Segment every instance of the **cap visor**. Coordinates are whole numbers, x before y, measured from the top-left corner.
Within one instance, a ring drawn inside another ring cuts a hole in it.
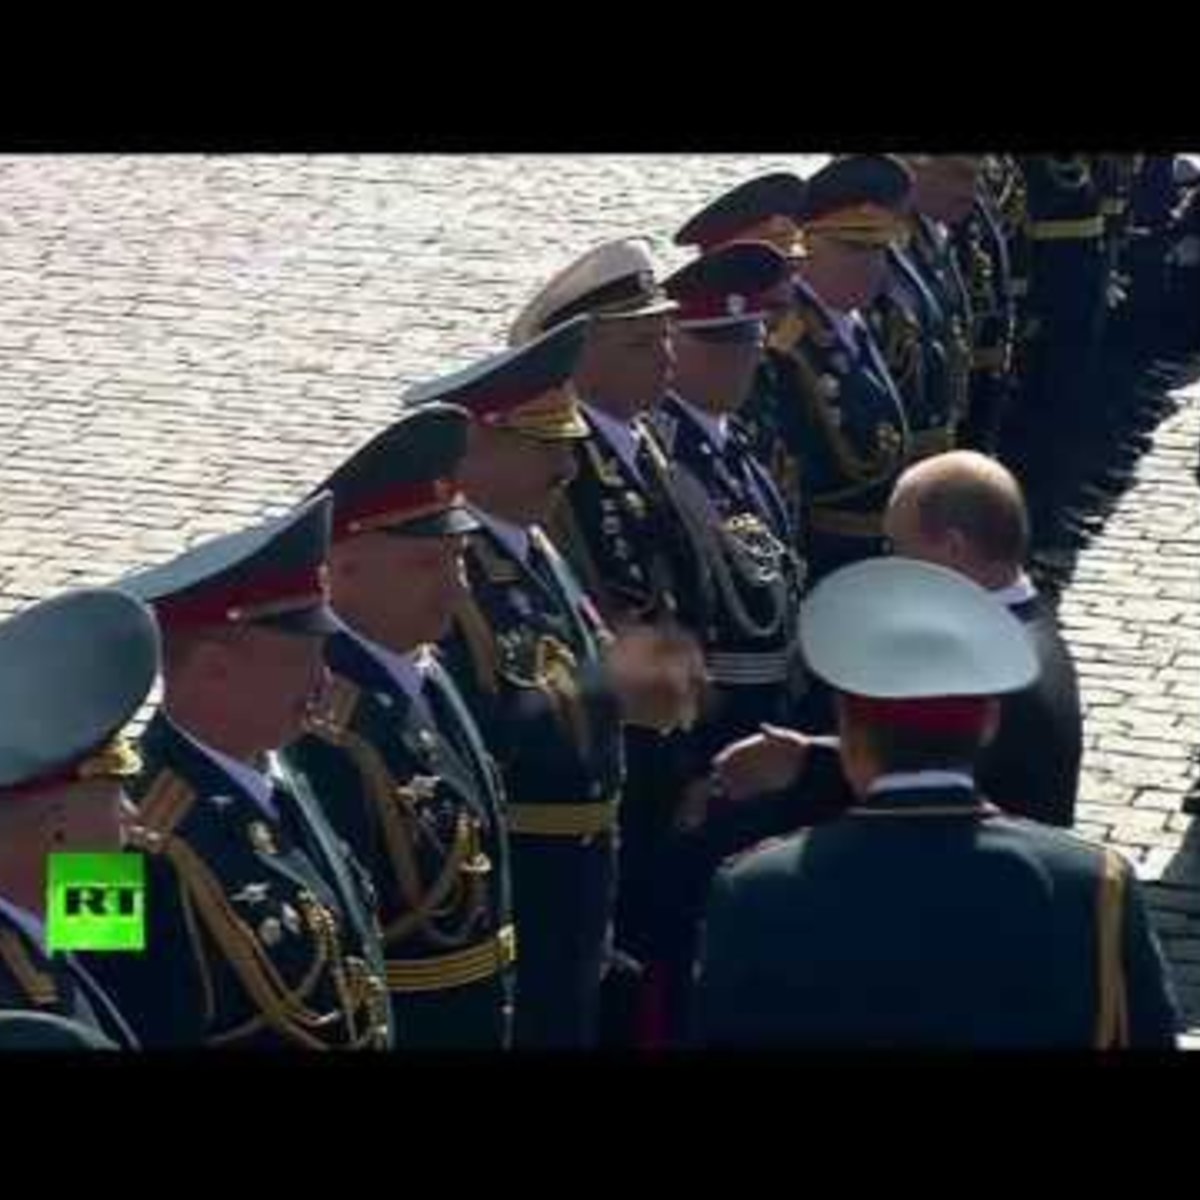
[[[385,532],[399,536],[418,537],[440,537],[471,533],[479,529],[482,524],[466,506],[458,505],[441,512],[418,518],[414,520],[388,527]]]
[[[303,635],[324,636],[341,632],[342,625],[331,608],[323,604],[258,620],[251,623],[285,632]]]

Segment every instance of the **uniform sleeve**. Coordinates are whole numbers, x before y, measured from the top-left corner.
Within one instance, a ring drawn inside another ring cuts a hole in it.
[[[1137,880],[1131,876],[1126,891],[1124,921],[1125,974],[1130,1048],[1174,1048],[1177,1044],[1176,1036],[1180,1025],[1178,1005],[1159,943],[1149,923],[1143,889]]]
[[[754,1039],[747,1019],[752,1010],[750,953],[738,890],[728,870],[722,870],[715,878],[710,892],[706,920],[702,931],[692,1025],[694,1043],[703,1047],[746,1045]]]

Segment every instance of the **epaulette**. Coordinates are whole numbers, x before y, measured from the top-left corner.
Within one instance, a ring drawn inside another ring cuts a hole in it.
[[[486,534],[474,535],[470,540],[470,549],[489,581],[494,584],[509,584],[517,582],[520,578],[520,571],[516,563],[496,550],[491,544]]]
[[[196,790],[172,769],[164,768],[158,772],[137,805],[136,816],[127,831],[130,844],[134,847],[152,854],[160,853],[166,841],[191,810],[196,798]]]
[[[796,308],[791,308],[783,316],[771,332],[768,341],[769,347],[776,352],[785,354],[790,353],[806,334],[808,327],[807,316]]]

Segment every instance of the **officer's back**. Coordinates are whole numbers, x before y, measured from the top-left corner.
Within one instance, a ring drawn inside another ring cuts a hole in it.
[[[770,986],[741,988],[736,1018],[711,1031],[719,1043],[977,1047],[1091,1045],[1097,1016],[1097,895],[1104,854],[1069,834],[999,815],[977,820],[967,812],[941,817],[848,818],[771,847],[737,865],[718,887],[737,889],[740,918],[755,925],[753,938],[741,938],[746,976],[761,974]],[[1133,1044],[1169,1045],[1170,1013],[1157,1004],[1131,1012]],[[1126,917],[1135,927],[1125,934],[1144,948],[1145,930],[1140,910]],[[716,897],[708,937],[722,938],[721,900]]]
[[[1160,955],[1131,869],[1113,850],[1003,815],[977,792],[971,768],[999,722],[998,697],[1027,687],[1036,676],[1037,662],[1021,624],[981,587],[938,566],[896,558],[858,564],[833,575],[815,590],[801,613],[802,640],[811,668],[837,690],[842,766],[860,802],[839,820],[751,854],[719,875],[711,899],[697,1011],[699,1038],[706,1044],[950,1047],[1065,1047],[1172,1046],[1176,1017]]]

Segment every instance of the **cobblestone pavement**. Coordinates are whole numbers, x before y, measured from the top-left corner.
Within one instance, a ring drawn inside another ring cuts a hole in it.
[[[668,266],[683,258],[666,240],[686,215],[722,188],[766,169],[812,170],[823,156],[144,156],[0,156],[0,615],[67,586],[106,581],[289,505],[395,413],[398,392],[411,381],[450,370],[501,344],[508,322],[535,286],[583,249],[607,237],[649,231]],[[1200,1026],[1200,853],[1180,802],[1200,789],[1200,490],[1194,476],[1200,430],[1200,394],[1190,394],[1159,430],[1137,480],[1080,562],[1061,609],[1079,665],[1087,708],[1087,749],[1080,829],[1121,846],[1151,883],[1156,917],[1193,1023]]]

